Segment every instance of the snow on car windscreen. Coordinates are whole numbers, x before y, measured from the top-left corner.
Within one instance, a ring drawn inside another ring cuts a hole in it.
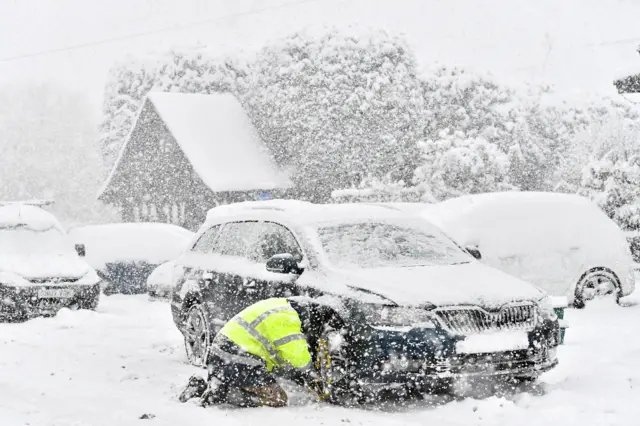
[[[386,223],[358,223],[324,227],[318,229],[318,234],[324,250],[332,263],[340,267],[355,268],[367,268],[395,266],[399,267],[437,265],[446,265],[469,262],[469,255],[464,252],[450,240],[443,236],[435,233],[429,233],[424,230]]]
[[[73,253],[73,249],[71,244],[63,233],[58,229],[54,227],[46,229],[33,229],[25,225],[16,225],[18,226],[0,227],[0,253],[5,254],[62,254]]]

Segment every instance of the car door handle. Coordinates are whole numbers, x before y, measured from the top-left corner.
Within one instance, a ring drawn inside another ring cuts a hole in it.
[[[214,276],[212,272],[208,271],[207,271],[202,274],[202,281],[206,282],[204,283],[209,283],[213,281]]]
[[[254,280],[244,280],[243,282],[243,286],[246,288],[255,288],[256,286],[256,284]]]

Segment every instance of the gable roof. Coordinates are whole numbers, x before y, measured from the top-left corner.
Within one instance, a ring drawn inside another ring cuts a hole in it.
[[[243,107],[232,94],[195,94],[160,92],[150,92],[143,105],[141,112],[150,102],[167,127],[188,160],[205,185],[215,192],[284,188],[290,187],[291,183],[285,174],[279,169],[266,150]],[[123,147],[109,177],[101,190],[101,194],[106,190],[124,156],[129,139]],[[139,116],[133,128],[138,126]]]

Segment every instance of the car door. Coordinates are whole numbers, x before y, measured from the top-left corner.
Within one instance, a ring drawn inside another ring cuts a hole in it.
[[[217,288],[218,278],[210,266],[210,259],[213,254],[213,249],[216,244],[221,225],[215,225],[206,230],[188,251],[181,256],[176,262],[176,285],[172,300],[184,308],[185,303],[190,304],[189,298],[195,298],[205,305],[211,320],[215,322],[216,318],[220,316],[217,307],[223,304],[218,296],[219,292]]]
[[[257,240],[259,232],[259,221],[239,221],[226,223],[221,230],[214,252],[218,256],[216,272],[219,279],[218,286],[222,302],[225,319],[229,319],[246,307],[260,300],[267,298],[267,292],[263,285],[259,285],[256,279],[263,270],[251,257],[250,254]]]

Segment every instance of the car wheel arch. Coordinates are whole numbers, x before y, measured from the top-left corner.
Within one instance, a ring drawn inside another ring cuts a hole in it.
[[[578,293],[580,284],[588,277],[595,274],[599,273],[603,273],[609,275],[614,279],[614,283],[616,290],[616,300],[620,299],[620,294],[622,285],[621,281],[617,274],[611,269],[607,267],[603,266],[596,266],[588,269],[580,275],[579,279],[574,284],[572,293],[573,299],[573,303],[574,307],[579,308],[583,308],[585,305],[585,301],[578,297]]]
[[[576,285],[581,282],[584,278],[591,274],[598,272],[604,272],[612,275],[615,279],[618,286],[619,287],[621,283],[621,281],[617,274],[611,269],[607,267],[603,266],[596,266],[598,267],[593,267],[587,270],[583,273],[581,275],[579,279],[577,280]]]

